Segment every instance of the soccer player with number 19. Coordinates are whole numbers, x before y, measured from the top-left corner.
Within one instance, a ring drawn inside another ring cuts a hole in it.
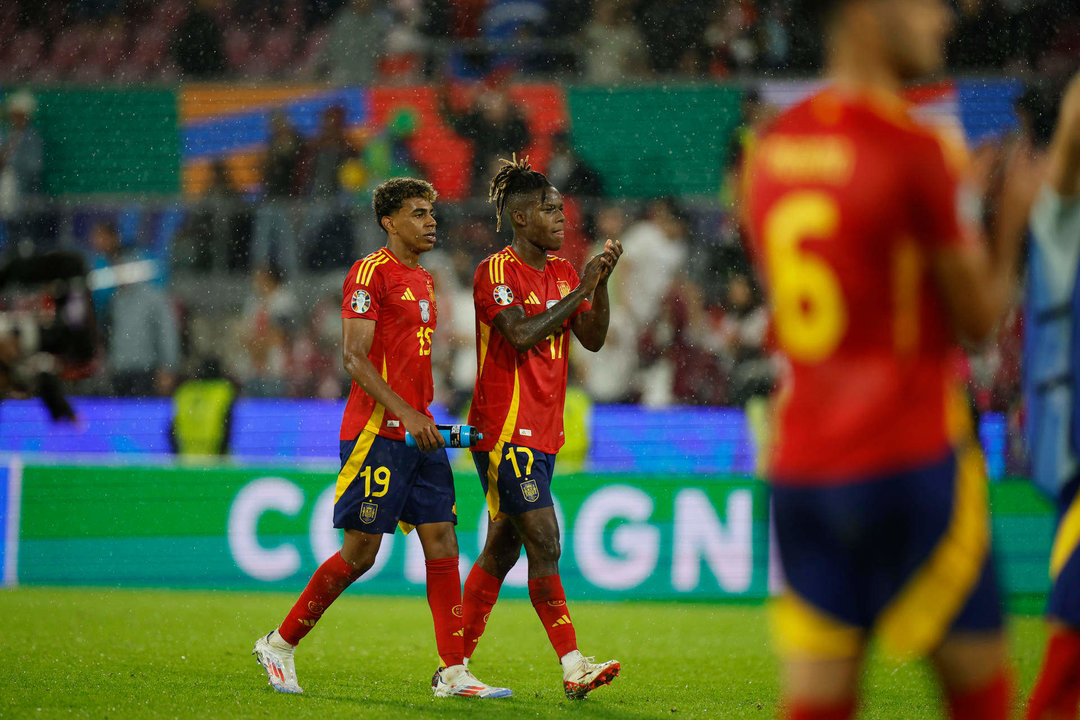
[[[318,568],[281,626],[256,642],[253,653],[266,672],[270,685],[279,692],[300,693],[294,666],[294,649],[351,583],[372,567],[383,535],[415,529],[423,548],[427,573],[427,592],[441,664],[430,685],[436,697],[460,696],[490,698],[510,696],[510,690],[491,687],[474,678],[464,664],[454,484],[448,457],[428,407],[432,400],[431,343],[438,316],[432,277],[419,263],[419,256],[435,246],[434,188],[427,182],[410,178],[392,178],[376,188],[373,195],[374,216],[387,236],[386,246],[352,265],[342,288],[343,361],[352,381],[340,432],[341,469],[338,475],[334,509],[334,527],[345,529],[343,547]],[[405,446],[406,430],[416,439],[416,447]]]
[[[469,419],[485,436],[472,453],[487,499],[490,516],[485,546],[464,585],[465,656],[470,659],[484,629],[505,577],[518,560],[523,545],[527,554],[530,598],[562,665],[564,693],[574,700],[611,681],[620,673],[618,661],[595,663],[580,653],[558,570],[560,550],[559,530],[550,489],[556,454],[564,443],[563,418],[571,330],[586,349],[597,352],[605,342],[608,323],[607,280],[622,251],[620,243],[608,240],[604,250],[588,262],[580,279],[570,263],[549,253],[562,247],[564,224],[562,196],[543,175],[517,159],[505,162],[490,184],[499,227],[504,211],[513,226],[512,245],[482,261],[474,276],[478,372]]]
[[[749,159],[747,201],[754,246],[769,296],[777,340],[789,365],[777,396],[775,439],[768,469],[779,554],[787,588],[773,606],[774,627],[783,661],[784,714],[793,720],[842,720],[855,716],[859,673],[871,632],[894,657],[930,657],[944,687],[950,718],[969,720],[1005,720],[1011,704],[1002,628],[1002,609],[991,556],[985,468],[957,372],[961,342],[985,342],[1013,298],[1019,239],[1008,233],[980,237],[973,185],[964,182],[966,159],[961,137],[927,124],[898,94],[906,82],[940,69],[951,13],[943,0],[807,0],[799,4],[822,21],[826,46],[828,85],[784,113],[767,128]]]

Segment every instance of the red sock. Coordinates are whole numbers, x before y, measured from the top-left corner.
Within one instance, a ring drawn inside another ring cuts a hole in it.
[[[437,651],[443,666],[459,665],[463,663],[464,651],[462,617],[462,598],[458,556],[426,561],[427,596],[433,619]]]
[[[947,693],[950,720],[1007,720],[1011,715],[1011,680],[1008,671],[1002,670],[989,682],[978,689]]]
[[[576,634],[566,606],[565,594],[558,574],[544,577],[529,579],[528,584],[530,599],[547,632],[550,641],[559,658],[577,649]]]
[[[279,635],[287,642],[295,646],[312,629],[325,611],[351,583],[355,581],[362,573],[353,568],[345,562],[339,553],[335,553],[318,568],[295,604],[278,629]]]
[[[465,582],[463,594],[464,650],[466,657],[471,657],[480,638],[484,634],[490,613],[497,600],[503,581],[484,571],[478,564],[473,566]]]
[[[1072,629],[1055,629],[1048,641],[1042,668],[1029,700],[1025,715],[1025,720],[1056,720],[1064,717],[1072,720],[1077,717],[1080,700],[1080,632]]]
[[[833,705],[824,705],[804,703],[794,703],[787,708],[786,715],[786,720],[849,720],[855,717],[856,703],[854,698],[844,702]]]

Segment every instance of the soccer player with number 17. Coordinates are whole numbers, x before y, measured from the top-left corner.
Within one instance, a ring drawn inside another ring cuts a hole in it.
[[[597,352],[606,340],[608,321],[607,280],[623,250],[617,241],[608,241],[603,251],[588,262],[580,279],[570,263],[549,253],[562,247],[564,224],[562,196],[543,175],[517,159],[505,162],[490,184],[499,226],[505,211],[515,233],[511,245],[481,262],[473,278],[479,369],[468,421],[485,434],[472,453],[487,499],[490,516],[485,546],[464,585],[465,656],[470,659],[484,629],[505,577],[518,560],[523,545],[527,554],[529,596],[562,665],[565,694],[574,700],[611,681],[620,673],[618,661],[595,663],[580,653],[558,570],[560,550],[559,530],[550,489],[556,454],[564,443],[563,418],[571,330],[586,349]]]

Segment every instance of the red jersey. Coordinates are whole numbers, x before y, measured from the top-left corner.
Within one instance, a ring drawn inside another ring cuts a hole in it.
[[[397,259],[389,249],[383,248],[354,264],[345,279],[343,287],[342,317],[375,320],[374,335],[368,358],[392,390],[413,408],[431,417],[428,407],[433,399],[433,385],[431,365],[431,340],[436,325],[437,313],[432,276],[422,267],[410,268]],[[404,440],[405,431],[399,420],[353,382],[343,416],[340,435],[340,441],[353,441],[363,429],[395,440]]]
[[[946,142],[942,134],[915,118],[909,105],[891,94],[848,96],[830,87],[789,110],[772,124],[751,157],[747,202],[756,259],[768,287],[776,340],[789,365],[778,393],[776,427],[770,471],[774,482],[789,484],[839,484],[904,469],[943,457],[955,436],[958,389],[955,370],[959,353],[939,292],[929,271],[933,254],[944,247],[971,241],[958,214],[959,172],[965,156],[962,141]]]
[[[579,284],[578,274],[567,260],[549,255],[543,272],[529,266],[508,247],[481,262],[473,280],[478,371],[468,422],[480,429],[484,437],[475,449],[488,452],[499,442],[518,444],[546,453],[557,453],[564,443],[563,412],[567,384],[570,319],[555,333],[524,353],[519,353],[493,326],[494,317],[509,306],[521,307],[528,317],[543,312],[564,297]],[[587,299],[572,313],[571,318],[592,308]]]

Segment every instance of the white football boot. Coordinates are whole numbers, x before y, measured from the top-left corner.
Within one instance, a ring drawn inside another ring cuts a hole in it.
[[[479,680],[469,671],[465,665],[456,665],[438,669],[432,679],[431,687],[435,697],[449,697],[453,696],[474,697],[489,699],[510,697],[514,694],[510,689],[491,686]]]
[[[621,667],[619,661],[613,660],[595,664],[592,657],[585,657],[578,651],[573,651],[561,659],[564,671],[564,677],[563,684],[566,697],[570,699],[583,699],[590,692],[602,686],[610,684],[619,674]]]
[[[257,640],[252,653],[266,672],[270,686],[277,692],[298,694],[303,692],[298,683],[294,663],[294,653],[295,647],[283,640],[276,630]]]

